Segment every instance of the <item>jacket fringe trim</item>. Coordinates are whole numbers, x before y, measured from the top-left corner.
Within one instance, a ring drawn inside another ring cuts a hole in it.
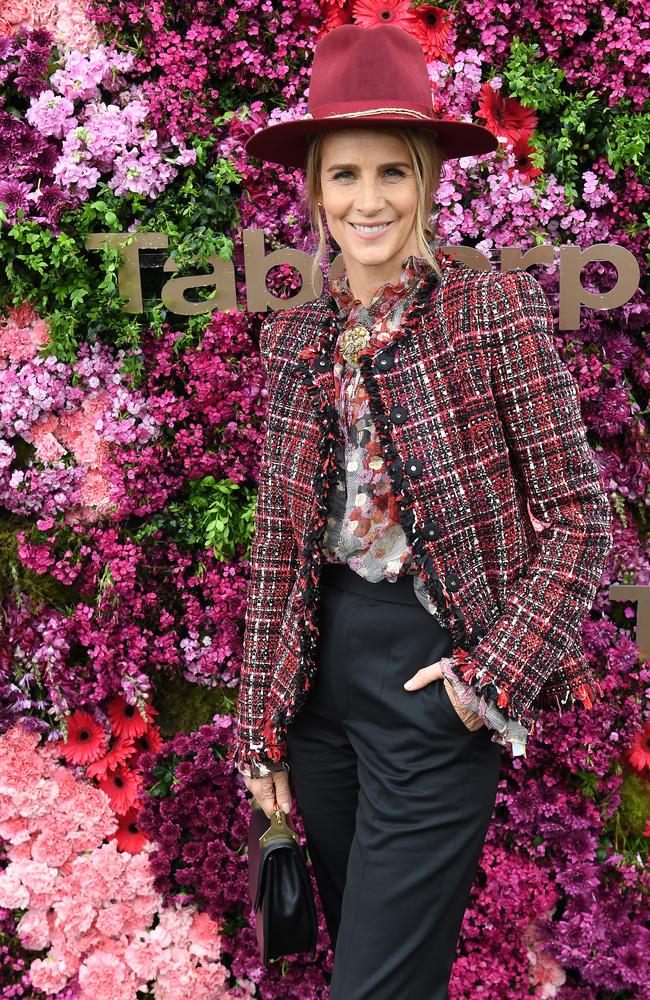
[[[328,513],[328,501],[333,482],[339,470],[337,454],[341,442],[336,409],[321,395],[318,385],[310,381],[308,362],[328,349],[332,335],[331,322],[327,320],[321,323],[321,333],[316,343],[298,353],[305,366],[298,371],[303,373],[306,391],[315,399],[317,417],[322,429],[322,435],[319,445],[319,469],[313,484],[313,499],[309,526],[299,558],[298,608],[301,622],[299,646],[300,668],[297,685],[290,702],[277,706],[265,714],[261,721],[259,733],[268,757],[285,769],[290,769],[286,759],[286,729],[293,717],[300,711],[312,686],[315,676],[315,655],[319,640],[320,594],[319,581],[324,557],[320,544],[324,534]]]
[[[535,733],[537,719],[529,713],[529,708],[505,686],[497,682],[495,676],[479,664],[466,649],[455,649],[452,654],[452,669],[458,678],[471,686],[490,703],[494,703],[508,718],[518,722],[528,728],[531,736]],[[569,680],[565,680],[560,691],[555,693],[558,708],[572,709],[578,702],[586,709],[592,709],[595,701],[604,694],[602,684],[593,676],[590,683],[577,684]]]

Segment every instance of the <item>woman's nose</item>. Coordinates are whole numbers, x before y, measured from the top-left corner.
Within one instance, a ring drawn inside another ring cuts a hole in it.
[[[376,185],[372,182],[360,185],[355,199],[356,207],[361,212],[369,212],[376,211],[382,208],[384,200]]]

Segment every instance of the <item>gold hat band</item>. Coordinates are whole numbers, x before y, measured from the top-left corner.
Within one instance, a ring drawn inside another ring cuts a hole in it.
[[[353,112],[333,113],[323,116],[323,119],[342,117],[348,118],[373,115],[386,112],[389,113],[396,112],[412,116],[421,119],[434,121],[429,115],[407,108],[397,107],[380,107]],[[301,117],[304,119],[313,119],[313,115],[308,113]]]

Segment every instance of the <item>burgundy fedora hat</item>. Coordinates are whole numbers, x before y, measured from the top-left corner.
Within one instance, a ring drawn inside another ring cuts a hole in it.
[[[277,123],[257,131],[244,143],[248,155],[296,169],[305,167],[309,136],[337,128],[406,125],[435,133],[444,159],[491,152],[498,147],[498,140],[491,131],[480,125],[446,119],[434,113],[431,87],[424,53],[417,39],[404,29],[390,24],[369,28],[354,24],[346,24],[334,28],[320,39],[314,53],[309,86],[308,113],[298,118]]]

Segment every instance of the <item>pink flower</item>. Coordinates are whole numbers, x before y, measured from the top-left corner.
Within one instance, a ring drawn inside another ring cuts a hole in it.
[[[58,875],[57,869],[50,866],[44,862],[40,862],[32,860],[25,859],[16,863],[16,868],[24,885],[33,893],[50,893],[53,891]]]
[[[45,949],[50,943],[50,930],[46,912],[41,909],[32,909],[24,913],[19,922],[17,928],[18,936],[23,946],[29,950],[38,951]]]
[[[43,91],[38,97],[32,99],[25,115],[27,121],[45,135],[55,138],[63,138],[66,133],[78,123],[74,115],[74,101],[48,90]]]
[[[7,318],[0,320],[0,356],[15,362],[25,362],[36,356],[38,349],[49,341],[49,325],[43,320],[39,318],[30,310],[11,310]]]
[[[63,958],[48,957],[44,959],[35,959],[29,969],[30,980],[35,988],[48,995],[55,994],[61,991],[74,971],[70,969]]]
[[[196,995],[195,986],[195,968],[179,948],[173,961],[170,954],[168,962],[162,965],[159,970],[155,990],[156,1000],[177,1000],[182,997],[192,997]]]
[[[30,899],[30,894],[27,888],[24,884],[17,864],[10,863],[0,875],[0,907],[5,907],[9,909],[23,909],[29,906]]]
[[[44,829],[37,836],[33,842],[31,849],[32,858],[37,861],[46,862],[53,867],[60,868],[71,856],[73,852],[73,846],[66,832],[54,831],[50,829]]]
[[[79,966],[80,999],[85,1000],[135,1000],[137,989],[146,987],[146,982],[140,981],[126,963],[116,947],[113,953],[108,946],[89,955]]]
[[[57,461],[65,455],[66,450],[54,436],[48,432],[33,435],[36,445],[35,457],[42,462],[47,463]]]
[[[220,955],[220,943],[219,926],[204,912],[194,914],[189,933],[190,944],[189,949],[190,953],[202,959],[218,959]]]
[[[155,933],[161,929],[156,928],[150,932],[142,931],[136,933],[124,952],[125,960],[136,975],[145,980],[156,980],[161,964],[166,960],[165,949],[172,939],[166,934],[166,940],[159,940],[160,934]]]

